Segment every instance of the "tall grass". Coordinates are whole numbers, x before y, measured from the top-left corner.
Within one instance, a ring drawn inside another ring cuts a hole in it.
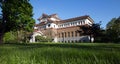
[[[120,64],[120,44],[104,44],[88,43],[72,44],[62,44],[64,43],[48,44],[49,43],[44,44],[40,43],[42,44],[36,43],[38,44],[6,44],[0,45],[0,64]]]

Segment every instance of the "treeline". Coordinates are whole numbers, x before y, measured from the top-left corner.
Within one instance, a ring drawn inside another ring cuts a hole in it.
[[[120,17],[116,18],[114,18],[110,20],[106,26],[106,27],[107,28],[103,29],[99,26],[101,26],[101,23],[97,23],[92,25],[92,28],[91,26],[92,30],[91,28],[88,33],[87,34],[93,35],[94,39],[95,38],[94,42],[96,42],[103,43],[101,42],[106,43],[120,43]]]

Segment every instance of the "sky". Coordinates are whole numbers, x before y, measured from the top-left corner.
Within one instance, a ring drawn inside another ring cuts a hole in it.
[[[120,16],[120,0],[30,0],[30,2],[33,7],[33,12],[34,16],[33,17],[36,21],[36,23],[40,23],[39,22],[37,19],[43,14],[41,13],[45,13],[49,15],[52,14],[58,14],[59,17],[64,20],[64,19],[68,19],[71,18],[85,15],[89,15],[94,21],[96,23],[100,23],[98,22],[102,21],[101,26],[103,28],[105,28],[107,23],[113,18],[116,17],[116,18]]]

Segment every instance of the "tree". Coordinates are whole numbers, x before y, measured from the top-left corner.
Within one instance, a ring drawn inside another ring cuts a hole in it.
[[[96,41],[96,38],[100,35],[101,31],[100,25],[102,24],[98,23],[95,23],[97,24],[92,24],[92,26],[87,25],[81,26],[83,36],[84,35],[90,35],[90,40],[91,42],[91,38],[94,37]]]
[[[3,35],[7,32],[12,31],[17,31],[18,33],[18,34],[22,32],[23,30],[24,33],[28,32],[32,32],[32,27],[33,29],[34,23],[35,23],[33,18],[31,17],[33,16],[32,11],[32,7],[30,3],[29,4],[29,0],[0,0],[0,2],[2,10],[2,20],[1,24],[2,24],[0,29],[1,31],[0,30],[1,36],[0,41],[2,42]]]
[[[107,27],[106,29],[108,38],[110,42],[120,42],[120,17],[118,18],[114,18],[110,21],[108,22]]]

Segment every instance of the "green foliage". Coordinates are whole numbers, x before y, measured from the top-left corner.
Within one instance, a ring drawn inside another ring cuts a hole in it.
[[[4,43],[16,43],[16,39],[15,32],[11,32],[13,31],[5,33],[4,38],[3,39]]]
[[[88,35],[92,35],[97,36],[99,34],[100,28],[100,24],[98,23],[94,24],[91,25],[93,26],[81,26],[82,30],[83,30],[83,34]]]
[[[37,36],[35,38],[37,43],[38,42],[51,42],[52,40],[52,39],[42,36]]]
[[[33,14],[32,12],[34,11],[32,10],[33,8],[29,2],[29,0],[0,0],[0,6],[2,10],[2,22],[0,22],[0,34],[1,32],[3,36],[4,34],[5,33],[10,31],[19,32],[17,31],[22,31],[27,32],[23,34],[26,35],[27,35],[28,32],[32,32],[33,31],[33,27],[35,23],[35,20],[32,18]],[[2,40],[1,37],[0,40]],[[19,37],[18,35],[17,37]]]
[[[15,32],[18,34],[16,34],[17,40],[17,42],[24,43],[28,43],[30,39],[31,35],[30,34],[32,33],[24,31],[20,30],[20,31]]]
[[[32,7],[28,0],[7,0],[3,1],[2,11],[4,16],[3,17],[5,18],[6,24],[6,29],[7,31],[12,30],[22,30],[31,31],[31,30],[34,25],[34,21],[32,17],[33,16],[32,11]]]
[[[53,43],[49,44],[43,44],[35,43],[33,44],[5,44],[0,46],[0,63],[3,64],[120,64],[120,50],[119,52],[120,48],[120,44],[104,44],[94,43],[90,43],[70,44],[71,43],[67,44],[61,43],[62,44],[58,43],[54,44]]]
[[[5,33],[5,34],[3,38],[4,43],[28,43],[29,41],[29,39],[30,35],[28,33],[27,35],[25,31],[20,31],[14,32],[16,31],[12,31]]]
[[[112,42],[120,42],[120,17],[118,18],[113,18],[107,25],[107,30],[106,28],[107,34],[109,38],[108,40]]]
[[[92,26],[89,26],[87,25],[79,27],[83,30],[81,31],[83,35],[90,35],[90,37],[94,37],[95,41],[97,42],[97,40],[101,38],[98,37],[100,37],[102,30],[100,27],[101,24],[99,23],[95,23],[97,24],[92,24]]]

